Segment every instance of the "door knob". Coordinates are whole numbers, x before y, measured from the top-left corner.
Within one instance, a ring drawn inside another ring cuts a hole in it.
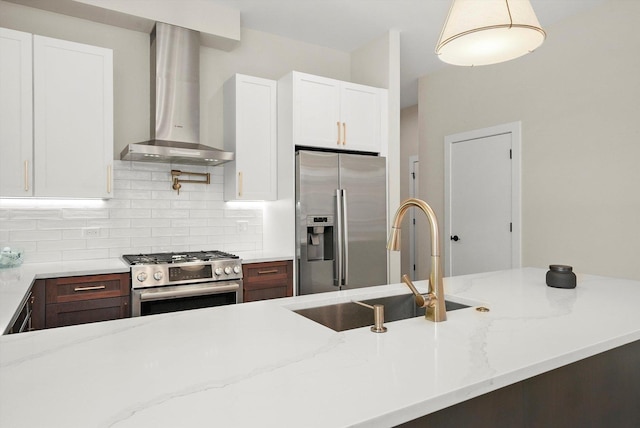
[[[456,242],[460,239],[457,235],[454,235],[450,237],[450,239]]]

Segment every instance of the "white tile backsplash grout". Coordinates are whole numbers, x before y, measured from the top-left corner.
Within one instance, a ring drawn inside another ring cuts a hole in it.
[[[248,204],[246,210],[236,202],[231,208],[223,201],[223,167],[181,166],[193,172],[211,172],[211,184],[205,185],[190,183],[183,185],[179,195],[171,189],[170,164],[114,161],[114,198],[100,203],[61,203],[54,205],[27,200],[18,207],[0,205],[0,246],[23,249],[25,261],[36,262],[83,260],[116,257],[144,252],[218,250],[233,252],[262,250],[262,208],[254,203]],[[247,230],[239,233],[236,221],[248,222]]]

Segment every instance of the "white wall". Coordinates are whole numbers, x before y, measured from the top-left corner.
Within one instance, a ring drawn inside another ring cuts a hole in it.
[[[640,1],[613,0],[585,13],[547,28],[548,36],[544,44],[534,53],[510,62],[490,66],[469,68],[450,67],[420,79],[420,121],[421,196],[431,203],[439,217],[443,219],[443,142],[446,135],[522,120],[523,265],[545,268],[550,263],[570,264],[579,272],[640,279],[640,77],[640,34],[637,30],[640,19]]]

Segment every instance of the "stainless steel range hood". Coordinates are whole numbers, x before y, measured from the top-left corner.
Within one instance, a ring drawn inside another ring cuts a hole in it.
[[[121,153],[121,160],[143,161],[186,164],[218,165],[235,159],[233,153],[200,144],[200,128],[199,71],[200,43],[199,32],[162,23],[157,23],[150,37],[151,43],[151,108],[152,112],[151,141],[129,144]]]

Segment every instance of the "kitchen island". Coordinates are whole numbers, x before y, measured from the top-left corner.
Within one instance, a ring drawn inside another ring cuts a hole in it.
[[[406,422],[600,353],[637,342],[640,338],[640,282],[578,274],[578,288],[568,290],[546,287],[544,269],[526,268],[506,271],[445,278],[445,289],[448,299],[473,306],[448,313],[448,321],[437,324],[418,318],[387,323],[388,333],[374,334],[366,327],[337,333],[297,314],[291,310],[407,292],[405,285],[398,284],[74,326],[0,337],[0,426],[97,427],[174,427],[209,426],[244,427],[256,424],[265,427],[388,427]],[[426,281],[416,281],[416,286],[426,292]],[[477,312],[478,305],[490,308],[489,312]]]

